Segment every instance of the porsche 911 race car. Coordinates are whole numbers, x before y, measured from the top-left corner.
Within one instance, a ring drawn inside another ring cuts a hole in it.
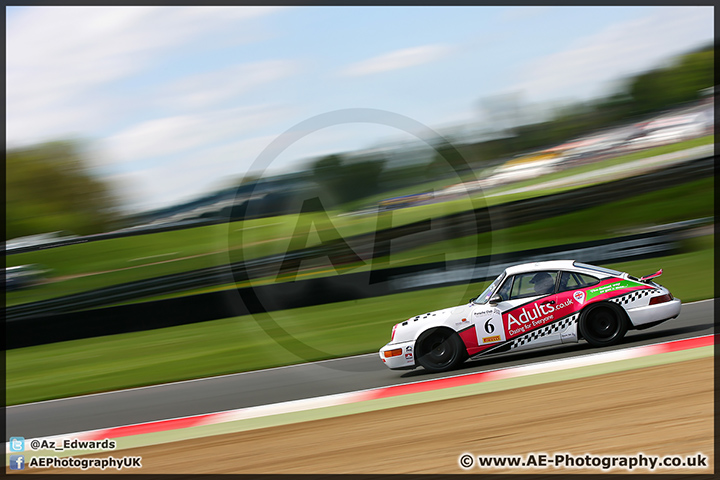
[[[379,350],[380,359],[391,369],[412,369],[420,365],[430,372],[446,371],[455,367],[469,358],[476,358],[484,355],[516,351],[558,344],[575,343],[582,339],[596,347],[614,345],[621,341],[628,330],[649,328],[679,315],[682,303],[665,288],[651,280],[663,274],[661,270],[654,274],[638,278],[622,272],[569,260],[522,264],[507,268],[477,297],[470,300],[468,304],[415,316],[393,326],[391,342]]]

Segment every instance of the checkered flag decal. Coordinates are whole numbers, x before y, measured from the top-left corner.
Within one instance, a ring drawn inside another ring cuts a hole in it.
[[[402,323],[403,326],[409,325],[408,324],[410,320],[414,321],[423,320],[432,316],[436,316],[436,313],[428,312],[428,313],[421,315],[416,316]]]
[[[559,331],[563,331],[577,321],[579,314],[576,313],[568,317],[528,333],[528,334],[518,337],[512,341],[511,349],[514,349],[531,342],[539,338]]]
[[[638,290],[625,295],[620,296],[615,298],[608,299],[608,301],[622,305],[627,305],[625,304],[631,303],[645,296],[654,294],[661,293],[661,290],[655,289],[645,289],[641,290]]]

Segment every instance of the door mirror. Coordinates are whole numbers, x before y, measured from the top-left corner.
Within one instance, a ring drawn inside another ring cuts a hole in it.
[[[477,298],[475,297],[471,297],[468,301],[468,303],[474,303],[474,300]]]
[[[497,304],[503,301],[503,298],[498,294],[496,294],[492,296],[489,301],[490,304]]]

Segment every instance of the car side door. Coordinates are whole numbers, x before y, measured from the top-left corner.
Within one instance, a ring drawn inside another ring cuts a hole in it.
[[[475,326],[479,349],[494,344],[500,343],[517,335],[531,329],[533,319],[528,318],[531,316],[536,320],[541,320],[545,317],[536,315],[534,310],[526,313],[523,308],[530,304],[540,312],[548,312],[552,309],[555,302],[555,286],[557,278],[557,272],[531,272],[517,274],[507,277],[492,297],[496,302],[491,301],[484,305],[479,305],[474,308],[472,315]],[[528,326],[518,333],[508,326],[508,321]]]
[[[509,287],[501,286],[503,301],[497,305],[501,311],[505,335],[507,339],[521,335],[553,321],[556,302],[556,296],[555,292],[558,276],[558,271],[541,271],[520,273],[513,276],[512,283]]]

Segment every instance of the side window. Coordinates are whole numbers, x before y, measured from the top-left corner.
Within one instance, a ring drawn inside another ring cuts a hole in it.
[[[561,292],[583,288],[597,284],[600,280],[592,276],[573,272],[562,272],[559,289],[558,291]]]
[[[515,275],[511,291],[510,299],[550,294],[554,292],[557,272],[533,272]]]
[[[600,280],[592,276],[583,274],[576,274],[579,280],[579,288],[582,288],[594,285],[600,282]]]
[[[577,289],[578,284],[577,279],[573,274],[574,273],[564,271],[561,275],[560,283],[558,291],[561,292]]]

